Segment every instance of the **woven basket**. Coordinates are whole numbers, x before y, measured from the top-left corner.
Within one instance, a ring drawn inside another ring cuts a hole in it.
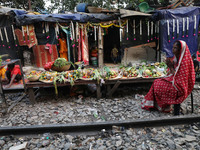
[[[38,80],[40,76],[36,75],[34,75],[30,77],[27,77],[28,80],[32,82],[35,81],[37,81]]]
[[[72,64],[68,64],[66,65],[61,67],[57,67],[53,65],[52,64],[51,70],[59,72],[66,71],[70,69],[71,65]]]

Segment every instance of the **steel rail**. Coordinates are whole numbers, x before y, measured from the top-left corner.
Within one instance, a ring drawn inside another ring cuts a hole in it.
[[[162,126],[173,125],[190,124],[198,122],[200,122],[200,116],[196,115],[188,115],[186,116],[177,116],[165,118],[147,119],[132,120],[126,121],[116,121],[96,122],[82,123],[78,123],[60,124],[42,125],[22,126],[24,127],[19,126],[3,127],[0,128],[0,135],[20,135],[35,134],[46,133],[48,132],[53,133],[57,133],[61,132],[68,133],[89,132],[100,131],[103,129],[109,130],[112,129],[112,126],[120,126],[126,128],[131,128],[129,127],[136,128],[151,127]]]

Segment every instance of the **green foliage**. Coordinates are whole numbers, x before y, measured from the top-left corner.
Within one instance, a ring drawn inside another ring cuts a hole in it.
[[[5,7],[9,7],[13,8],[22,9],[28,10],[28,0],[1,0],[0,5],[1,5]],[[44,6],[45,4],[43,0],[30,0],[31,2],[32,10],[37,11],[37,8],[42,9],[44,9]]]
[[[54,63],[54,66],[59,67],[59,68],[69,64],[73,65],[73,67],[75,67],[73,63],[72,62],[68,62],[65,58],[57,58]]]
[[[139,0],[55,0],[51,0],[51,7],[50,5],[47,9],[51,12],[52,12],[57,9],[59,11],[57,12],[66,11],[73,11],[77,4],[82,3],[88,3],[90,5],[103,8],[110,9],[116,8],[116,7],[120,9],[120,8],[124,8],[128,5],[132,5],[133,7],[139,4]]]
[[[4,57],[10,56],[7,54],[3,54],[5,55],[0,55],[0,67],[1,65],[3,60],[1,59]]]

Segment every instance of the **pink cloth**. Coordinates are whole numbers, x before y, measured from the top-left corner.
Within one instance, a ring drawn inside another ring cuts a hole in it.
[[[45,49],[50,51],[49,52],[51,55],[52,53],[52,45],[47,43],[45,46]]]

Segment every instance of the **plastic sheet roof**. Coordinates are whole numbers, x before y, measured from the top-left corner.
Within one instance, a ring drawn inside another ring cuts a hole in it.
[[[91,22],[95,22],[108,21],[116,19],[117,17],[112,15],[100,14],[96,14],[86,13],[82,14],[78,13],[70,14],[57,14],[39,15],[33,15],[25,14],[17,15],[18,12],[15,12],[16,16],[15,15],[16,24],[19,26],[29,24],[31,24],[43,21],[52,22],[69,22],[73,21],[76,22],[80,22],[82,23],[90,21]]]

